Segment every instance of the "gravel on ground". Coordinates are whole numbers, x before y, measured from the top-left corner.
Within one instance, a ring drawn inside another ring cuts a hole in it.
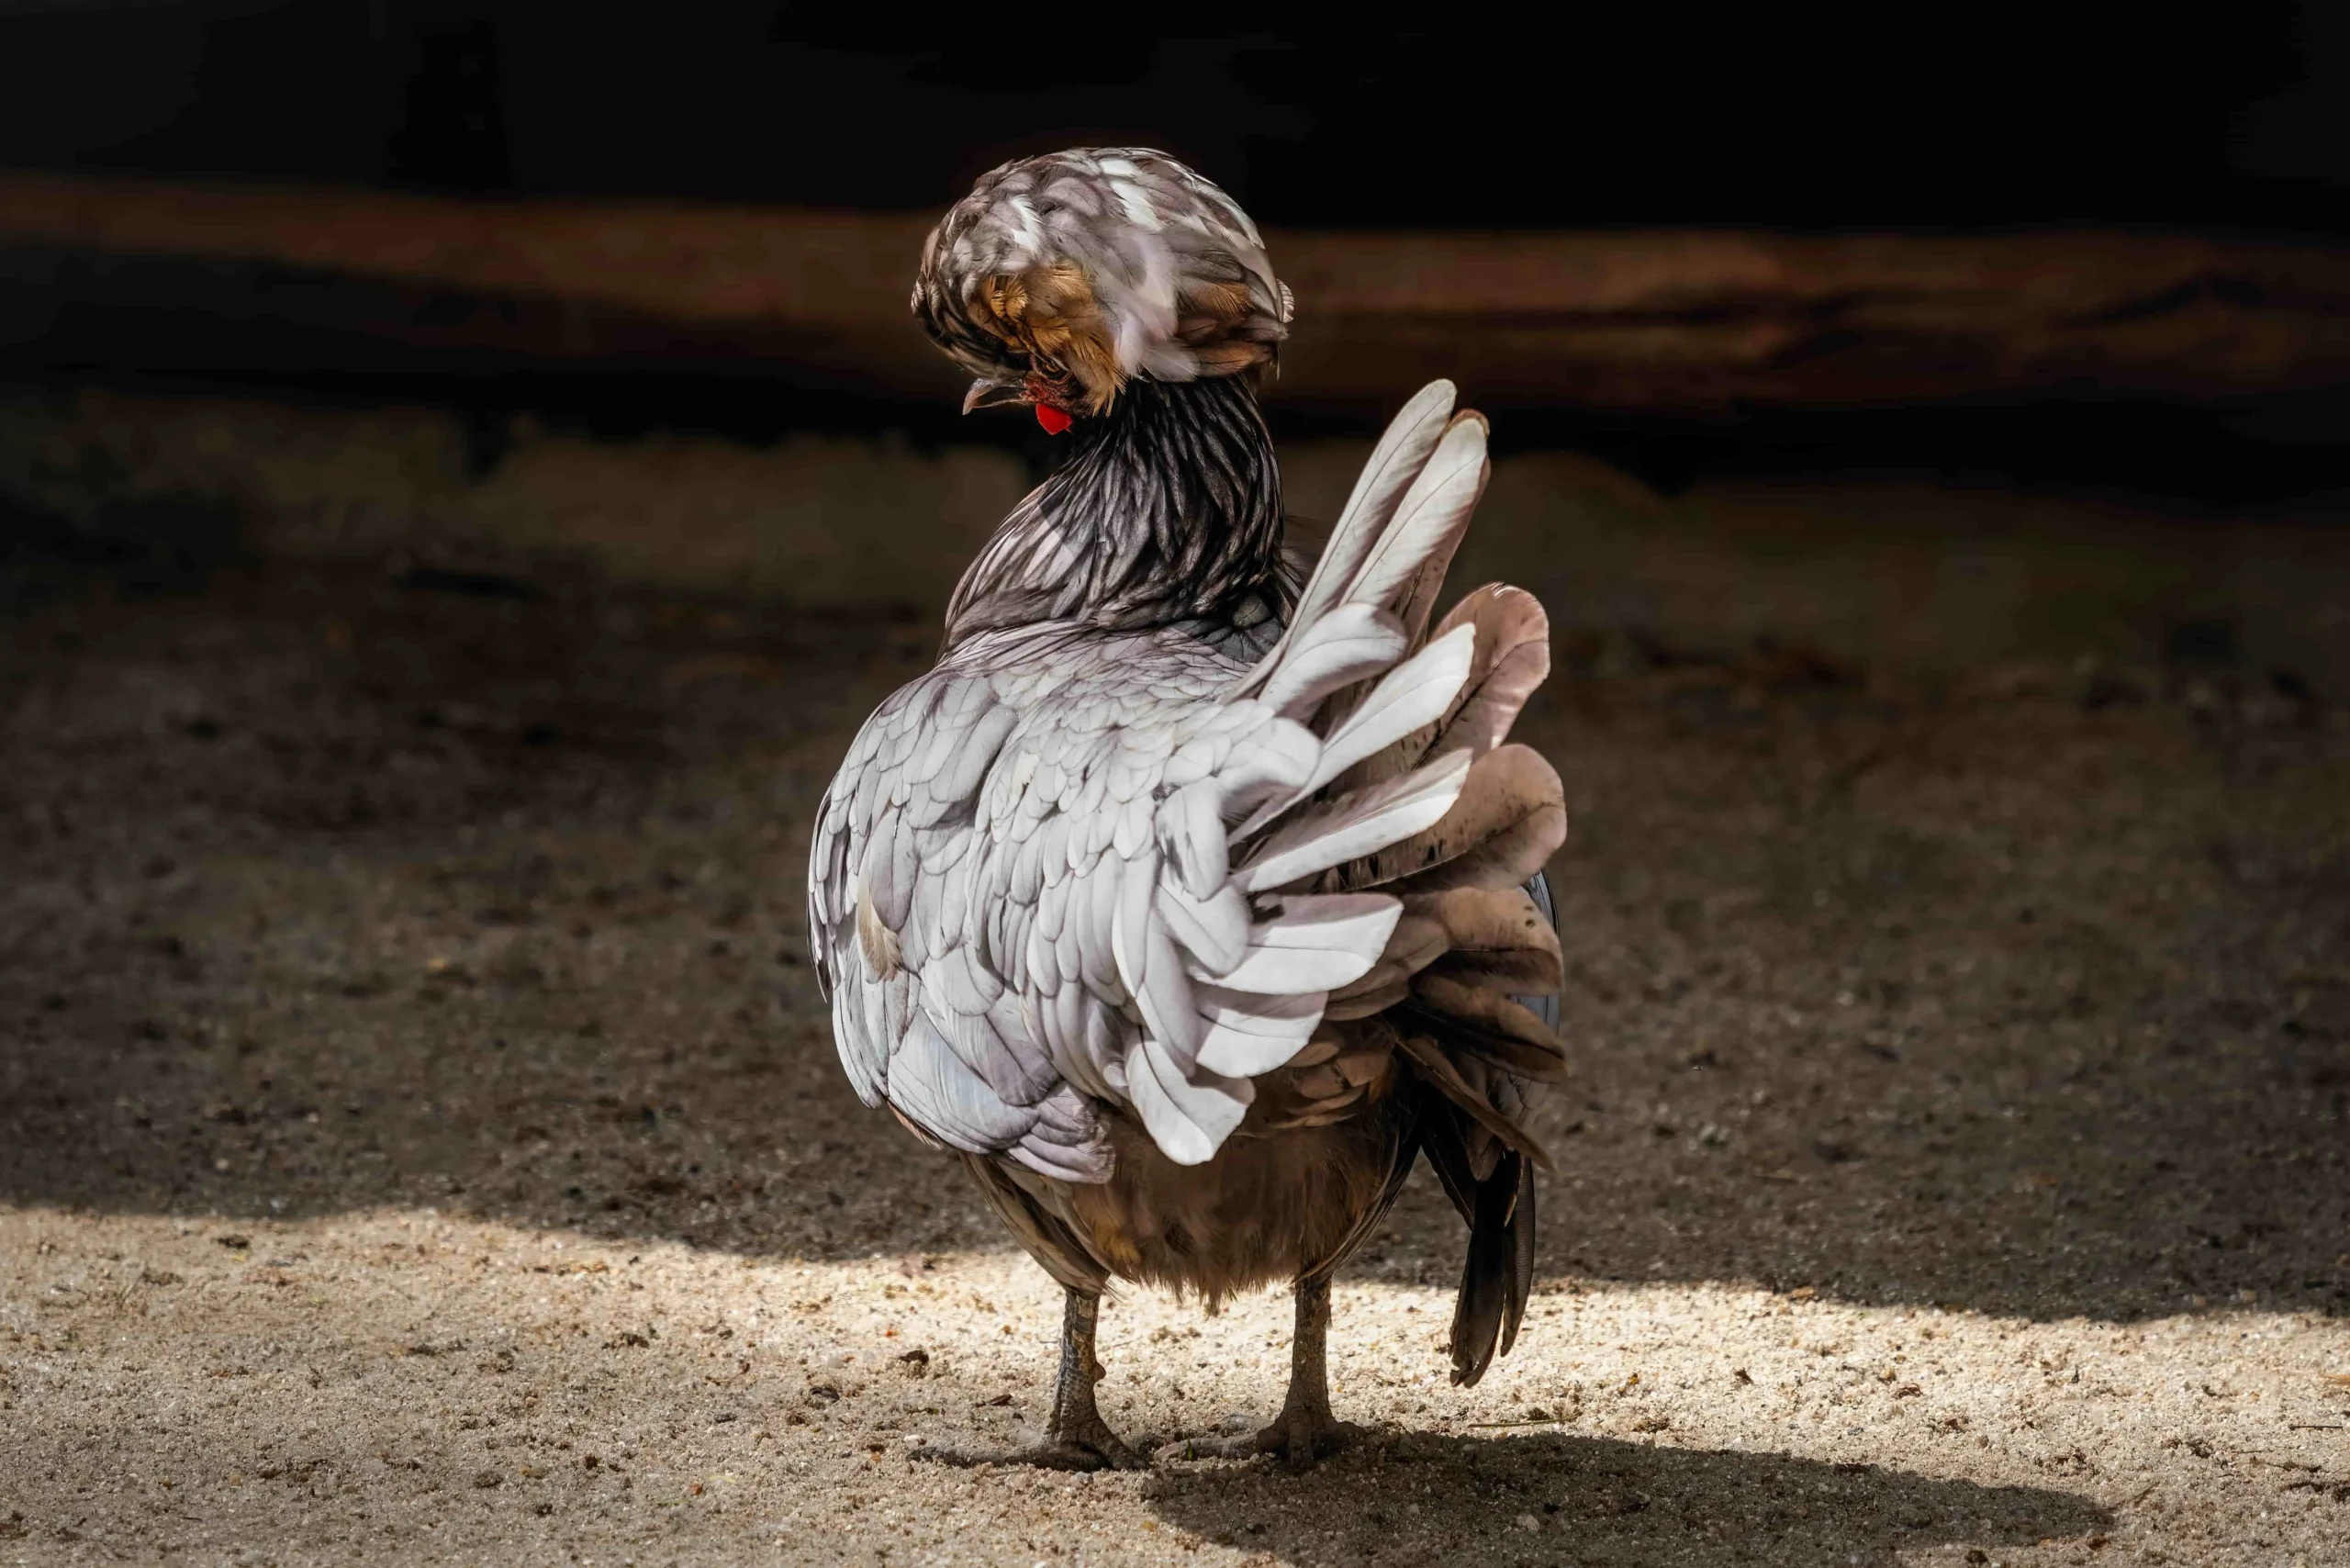
[[[1565,777],[1576,828],[1558,868],[1576,1078],[1550,1105],[1539,1286],[1525,1337],[1477,1389],[1449,1387],[1440,1348],[1460,1245],[1457,1221],[1424,1180],[1339,1282],[1331,1353],[1338,1410],[1374,1437],[1310,1474],[1219,1459],[1095,1478],[917,1462],[920,1443],[1010,1441],[1043,1419],[1058,1304],[955,1170],[848,1092],[801,953],[806,816],[863,713],[931,655],[927,623],[354,569],[250,567],[156,598],[80,593],[0,623],[0,1562],[813,1562],[2350,1564],[2350,722],[2308,684],[2191,642],[2146,669],[2009,664],[1926,678],[1775,644],[1691,650],[1640,638],[1572,644],[1528,729]],[[1104,1310],[1104,1415],[1136,1438],[1233,1430],[1269,1417],[1281,1394],[1287,1304],[1261,1296],[1220,1313],[1136,1291]]]

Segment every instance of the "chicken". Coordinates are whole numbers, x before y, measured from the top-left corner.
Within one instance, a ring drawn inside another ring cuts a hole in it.
[[[1292,1377],[1281,1415],[1249,1444],[1307,1464],[1352,1435],[1331,1412],[1325,1358],[1331,1275],[1379,1225],[1424,1154],[1470,1229],[1450,1344],[1453,1381],[1472,1384],[1516,1335],[1530,1282],[1539,1146],[1528,1128],[1531,1092],[1566,1071],[1554,1025],[1561,960],[1542,868],[1565,837],[1565,807],[1551,767],[1507,732],[1548,669],[1547,622],[1533,598],[1498,585],[1472,592],[1430,629],[1435,597],[1488,474],[1485,424],[1440,381],[1414,397],[1384,432],[1311,573],[1286,554],[1276,458],[1256,402],[1292,311],[1253,224],[1221,190],[1160,152],[1122,148],[1022,159],[988,174],[928,238],[912,304],[922,325],[975,378],[965,407],[1020,402],[1068,442],[1059,466],[1011,512],[959,583],[935,667],[890,698],[862,728],[821,806],[810,852],[810,933],[843,1064],[859,1097],[959,1159],[1018,1240],[1067,1292],[1059,1373],[1046,1443],[1015,1457],[1075,1469],[1142,1462],[1096,1409],[1098,1300],[1113,1277],[1222,1298],[1281,1281],[1296,1295]]]

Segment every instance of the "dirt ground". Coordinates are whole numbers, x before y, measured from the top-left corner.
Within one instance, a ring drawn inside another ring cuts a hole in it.
[[[2009,663],[1926,678],[1770,644],[1699,653],[1635,637],[1572,645],[1527,734],[1560,762],[1577,824],[1558,867],[1577,1079],[1550,1104],[1539,1293],[1519,1347],[1473,1392],[1443,1379],[1458,1225],[1425,1179],[1338,1285],[1332,1350],[1337,1407],[1377,1439],[1303,1478],[1262,1463],[1165,1459],[1148,1473],[1089,1478],[917,1463],[919,1442],[1007,1440],[1043,1418],[1058,1302],[948,1164],[856,1103],[840,1077],[801,948],[802,824],[856,722],[930,654],[930,626],[412,574],[275,567],[217,573],[201,590],[118,599],[96,584],[0,623],[0,1562],[925,1562],[2350,1564],[2350,725],[2329,694],[2189,627],[2149,669]],[[1269,1296],[1214,1316],[1141,1293],[1104,1311],[1105,1414],[1160,1440],[1266,1419],[1280,1400],[1288,1309]]]

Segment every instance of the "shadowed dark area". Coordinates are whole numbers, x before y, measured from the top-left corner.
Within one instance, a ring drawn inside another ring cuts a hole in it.
[[[2108,1512],[2084,1497],[2060,1490],[1930,1478],[1866,1464],[1829,1464],[1776,1454],[1697,1450],[1549,1434],[1485,1439],[1404,1438],[1342,1459],[1303,1479],[1260,1469],[1156,1478],[1145,1495],[1169,1522],[1227,1546],[1268,1551],[1304,1568],[1339,1563],[1428,1562],[1431,1552],[1474,1550],[1493,1560],[1531,1564],[1807,1562],[1893,1564],[1917,1550],[1962,1543],[1979,1549],[2088,1535],[2111,1522]]]
[[[1107,15],[1021,43],[962,13],[736,3],[677,7],[659,19],[543,3],[197,0],[168,6],[32,0],[0,15],[0,162],[304,177],[484,192],[643,193],[878,207],[939,207],[1000,159],[1070,141],[1148,141],[1207,169],[1259,215],[1313,224],[1383,224],[1406,201],[1418,222],[1451,225],[1737,223],[1850,225],[2100,221],[2343,230],[2344,35],[2325,6],[2266,0],[2168,29],[2101,10],[1994,6],[1903,18],[1582,10],[1513,18],[1505,49],[1490,30],[1428,17],[1397,28],[1332,29],[1307,14],[1188,17]]]
[[[856,722],[934,647],[928,617],[839,619],[431,573],[220,568],[201,591],[156,595],[139,575],[31,555],[45,600],[0,622],[0,851],[1,1202],[251,1216],[425,1203],[507,1221],[819,1259],[1006,1244],[957,1171],[854,1103],[800,954],[803,823]],[[2184,625],[2159,681],[2008,671],[1944,683],[1872,674],[1796,647],[1682,650],[1655,642],[1569,640],[1527,736],[1559,760],[1578,823],[1556,871],[1569,972],[1564,1018],[1578,1072],[1545,1125],[1561,1167],[1544,1199],[1543,1273],[1633,1280],[1729,1279],[2038,1317],[2131,1317],[2243,1299],[2337,1315],[2350,1305],[2350,842],[2343,734],[2318,692],[2241,663],[2226,627]],[[1456,1226],[1432,1183],[1416,1184],[1358,1270],[1434,1283],[1457,1269]]]

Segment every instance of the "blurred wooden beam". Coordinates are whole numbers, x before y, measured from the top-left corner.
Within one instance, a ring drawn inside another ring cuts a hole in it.
[[[2350,252],[2323,246],[2092,230],[1974,235],[1796,236],[1751,232],[1499,233],[1272,231],[1270,250],[1300,302],[1276,397],[1296,406],[1376,407],[1434,374],[1452,375],[1485,402],[1670,412],[1758,404],[1819,409],[2009,394],[2140,396],[2224,401],[2350,385]],[[896,397],[940,397],[956,379],[910,321],[905,297],[929,216],[639,203],[461,200],[352,190],[229,186],[0,173],[0,252],[47,257],[61,297],[106,262],[144,257],[210,263],[266,319],[286,274],[394,290],[352,316],[348,330],[432,346],[480,346],[550,359],[744,357]],[[312,292],[301,308],[335,316]]]

